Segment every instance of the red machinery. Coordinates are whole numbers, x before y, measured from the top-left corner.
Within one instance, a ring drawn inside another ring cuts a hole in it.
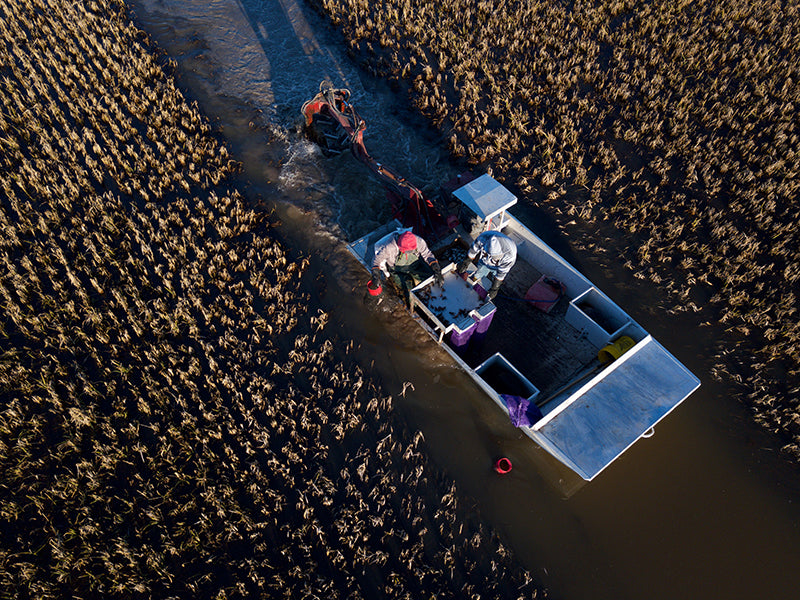
[[[363,139],[366,124],[349,102],[350,91],[346,89],[336,89],[329,82],[323,81],[316,96],[303,104],[302,110],[307,135],[320,146],[326,155],[338,154],[349,147],[353,155],[373,172],[385,187],[392,206],[393,217],[399,220],[405,227],[412,227],[417,234],[431,241],[441,238],[448,233],[457,222],[453,217],[446,219],[437,211],[430,199],[426,198],[423,192],[393,170],[375,161],[366,150]]]

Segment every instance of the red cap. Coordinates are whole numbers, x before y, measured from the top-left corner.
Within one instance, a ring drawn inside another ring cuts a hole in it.
[[[397,241],[398,247],[401,252],[406,252],[410,251],[415,250],[417,246],[416,237],[412,232],[408,231],[398,236]]]

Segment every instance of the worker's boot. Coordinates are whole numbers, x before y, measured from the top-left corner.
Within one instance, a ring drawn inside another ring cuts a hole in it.
[[[411,309],[411,288],[409,284],[413,282],[413,279],[410,283],[407,279],[402,287],[402,290],[406,308]]]
[[[487,298],[490,302],[495,298],[502,284],[502,281],[495,278],[491,287],[487,294]]]

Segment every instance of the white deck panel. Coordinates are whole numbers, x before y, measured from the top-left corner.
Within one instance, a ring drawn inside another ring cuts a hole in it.
[[[700,385],[700,381],[649,335],[616,364],[564,402],[562,407],[548,415],[533,427],[534,437],[553,449],[575,467],[584,478],[590,480],[594,477],[694,391]]]

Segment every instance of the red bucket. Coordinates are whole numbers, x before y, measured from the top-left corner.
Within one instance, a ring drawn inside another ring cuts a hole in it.
[[[378,281],[373,288],[373,282],[371,279],[368,283],[368,291],[371,296],[379,296],[382,292],[382,287]]]

